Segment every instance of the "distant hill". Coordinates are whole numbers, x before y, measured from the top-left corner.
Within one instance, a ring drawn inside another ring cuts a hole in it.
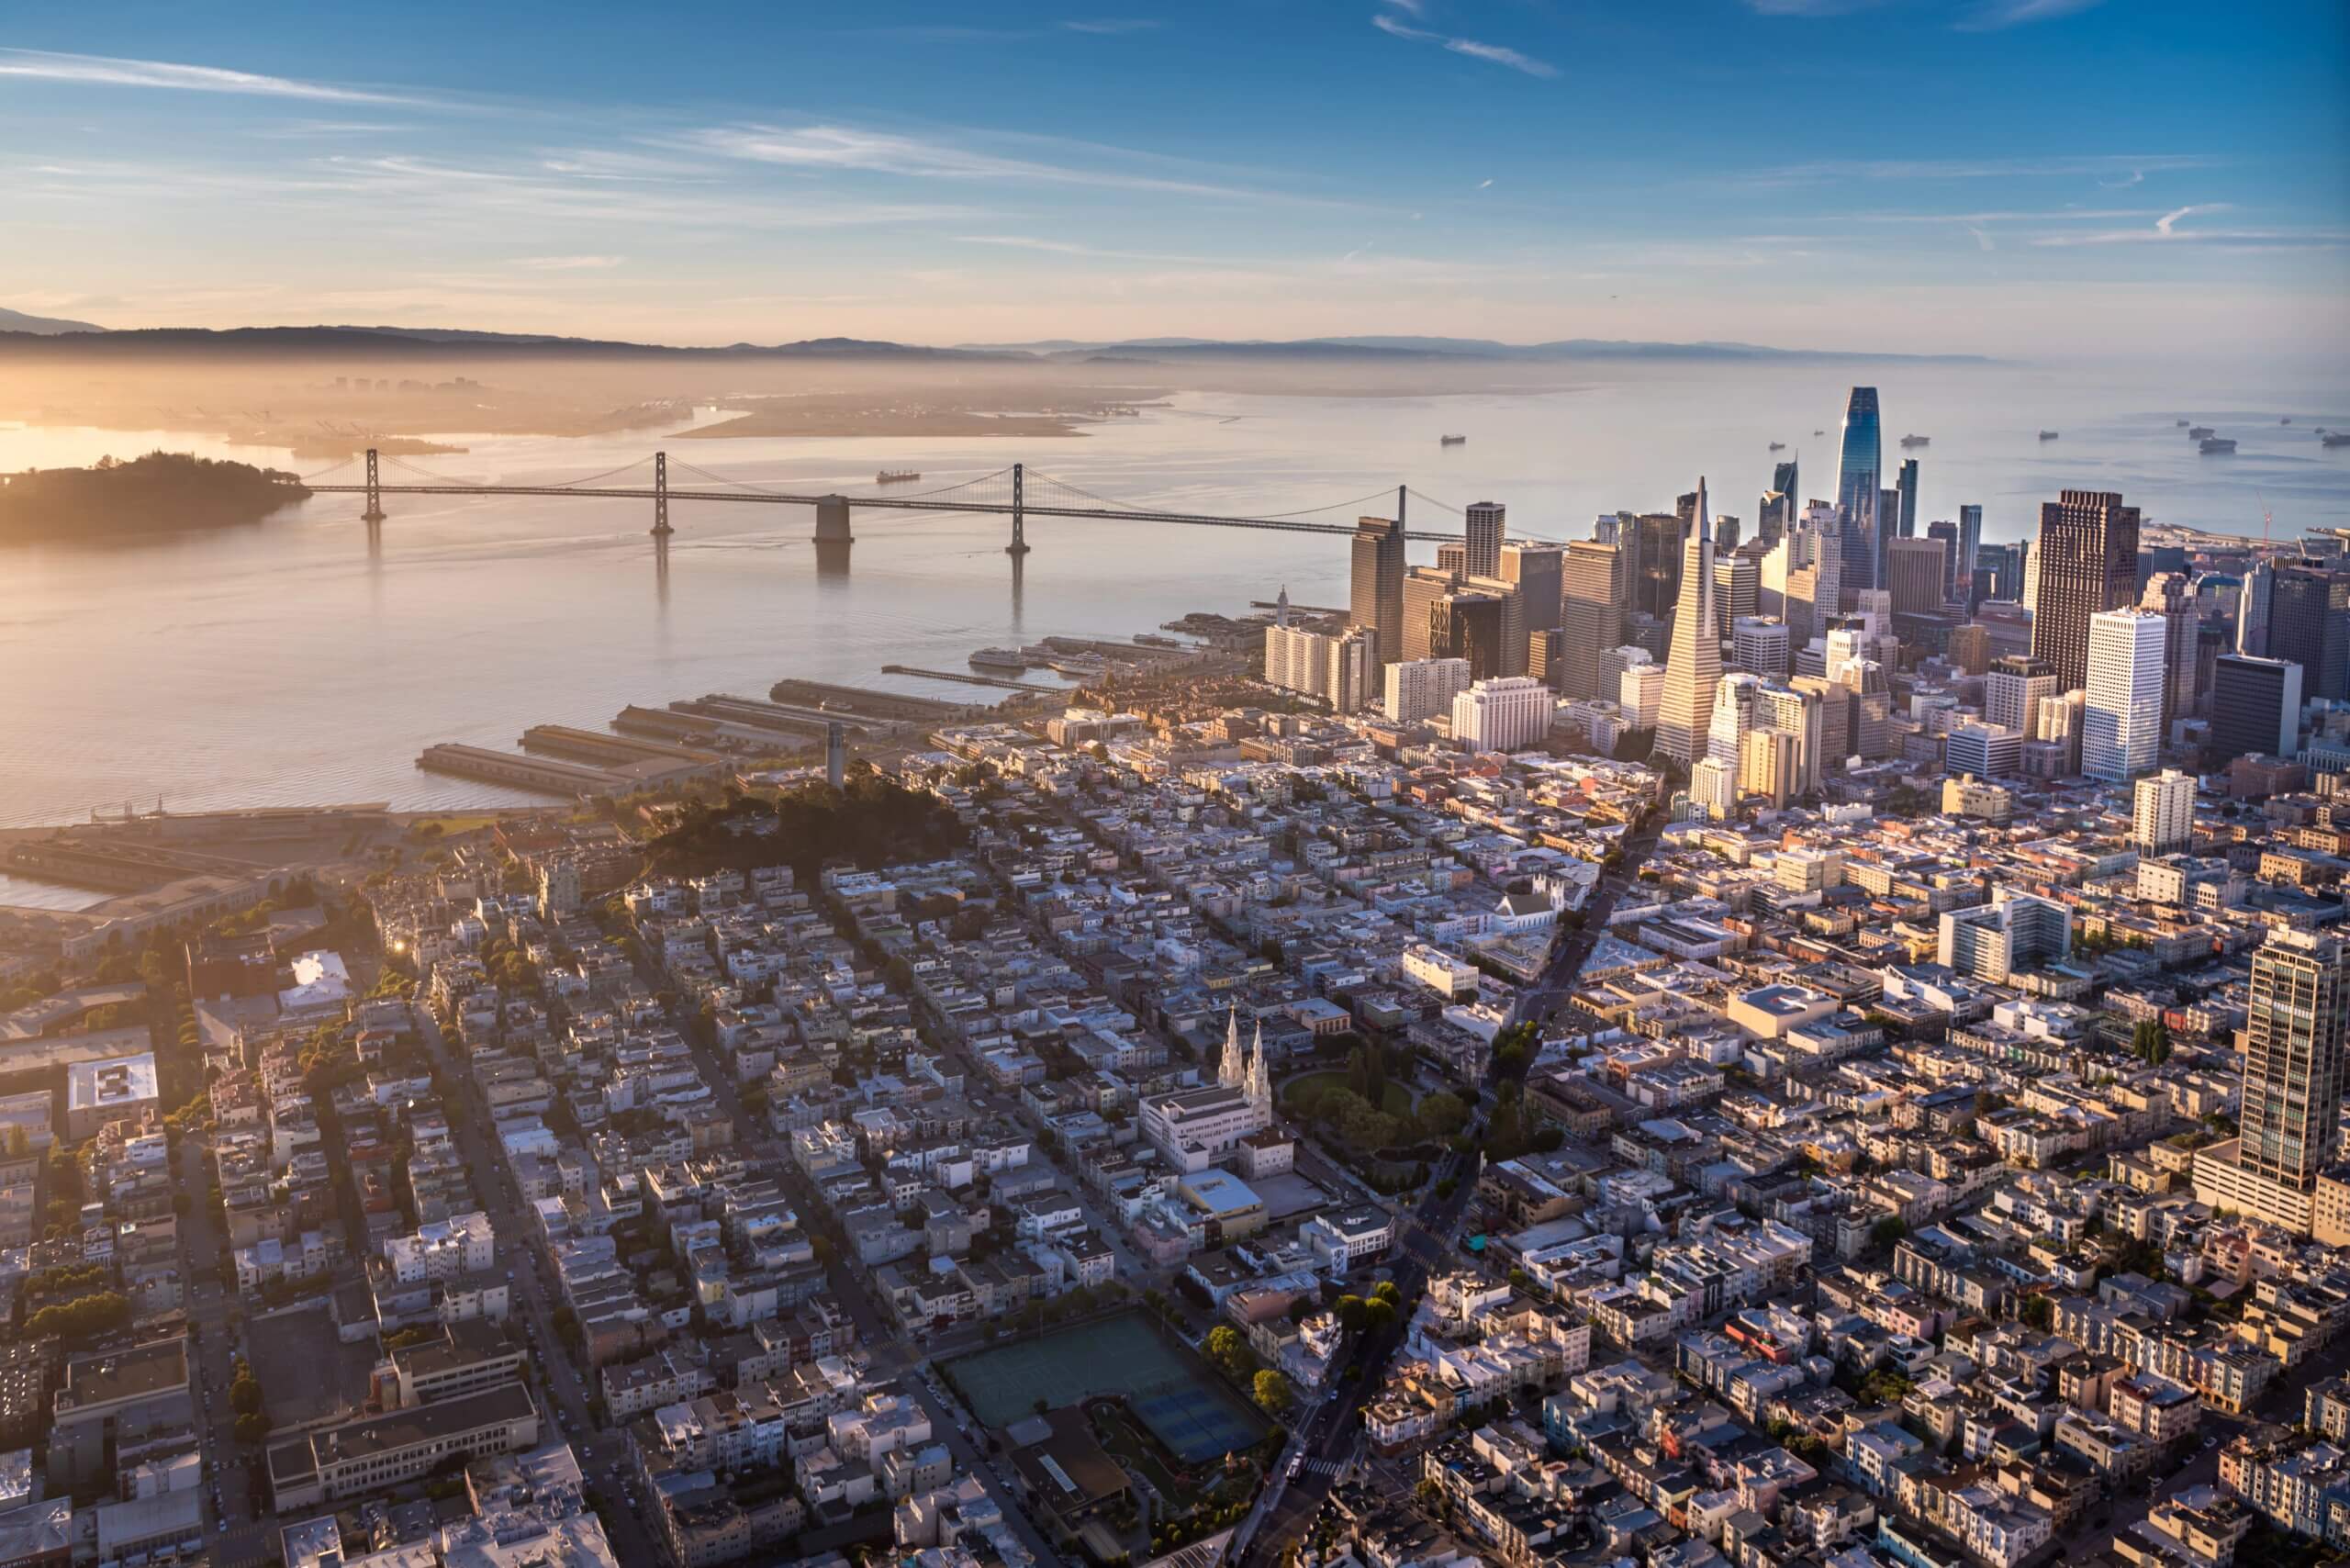
[[[15,475],[0,489],[0,542],[84,539],[119,534],[208,529],[251,523],[310,494],[293,474],[239,463],[157,451],[124,463],[106,458],[87,468],[52,468]]]
[[[1578,339],[1515,345],[1494,340],[1401,335],[1365,335],[1282,341],[1162,338],[1092,342],[1051,339],[1034,342],[959,345],[974,351],[1097,359],[1106,355],[1144,355],[1161,360],[1183,358],[1416,359],[1490,359],[1521,361],[1616,359],[1722,361],[1798,360],[1985,363],[1983,356],[1788,349],[1731,342],[1684,342]]]
[[[40,335],[52,335],[73,333],[102,333],[106,329],[92,323],[73,319],[37,316],[0,307],[0,332],[16,332]]]
[[[1728,342],[1681,342],[1573,339],[1519,345],[1483,339],[1407,336],[1333,337],[1283,341],[1231,341],[1174,337],[1091,342],[1076,340],[941,347],[834,336],[765,345],[744,342],[719,347],[678,346],[551,335],[453,329],[349,325],[225,329],[143,329],[114,330],[0,311],[0,356],[74,353],[167,356],[214,354],[243,356],[355,355],[444,359],[468,356],[711,359],[741,358],[869,359],[893,361],[1083,361],[1119,363],[1216,360],[1332,362],[1801,361],[1940,363],[1985,363],[1982,357],[1789,349]]]

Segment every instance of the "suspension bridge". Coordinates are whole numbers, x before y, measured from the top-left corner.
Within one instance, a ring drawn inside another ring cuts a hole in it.
[[[1390,502],[1400,523],[1410,499],[1457,517],[1462,510],[1405,486],[1298,510],[1256,515],[1227,515],[1108,498],[1015,463],[999,471],[918,492],[883,484],[820,492],[800,491],[778,484],[734,479],[655,452],[618,468],[562,481],[500,483],[453,477],[373,448],[299,479],[312,492],[363,495],[362,519],[372,527],[386,521],[385,498],[402,496],[522,496],[632,499],[651,503],[653,534],[663,539],[676,532],[669,516],[672,503],[743,503],[811,507],[815,510],[814,543],[843,547],[854,542],[852,514],[855,509],[1008,516],[1012,531],[1006,552],[1016,558],[1029,553],[1024,527],[1028,517],[1189,525],[1338,535],[1353,535],[1356,524],[1331,516]],[[1404,530],[1407,541],[1461,543],[1462,532]],[[320,481],[362,464],[360,476],[337,482]],[[685,482],[672,483],[673,469]]]

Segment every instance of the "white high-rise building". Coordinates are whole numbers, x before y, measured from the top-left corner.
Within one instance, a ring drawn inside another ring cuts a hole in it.
[[[2015,730],[2027,736],[2035,735],[2040,701],[2056,693],[2056,678],[2051,664],[2028,655],[2007,655],[1994,661],[1985,678],[1984,720],[1994,726]]]
[[[1278,623],[1265,631],[1265,681],[1273,686],[1326,701],[1337,712],[1352,712],[1371,704],[1375,689],[1372,672],[1376,667],[1376,632],[1356,626],[1333,635]]]
[[[1628,726],[1635,732],[1652,733],[1657,727],[1665,679],[1665,669],[1652,662],[1628,665],[1618,678],[1617,705]]]
[[[2166,622],[2163,614],[2131,609],[2100,611],[2090,616],[2080,769],[2089,778],[2121,784],[2154,768],[2158,761],[2163,726]]]
[[[1998,726],[1971,722],[1955,724],[1945,736],[1945,767],[1953,775],[1968,775],[1983,779],[2014,778],[2020,774],[2021,732]]]
[[[1696,492],[1690,535],[1684,545],[1681,577],[1666,667],[1665,685],[1658,717],[1654,753],[1660,758],[1693,767],[1705,751],[1704,740],[1721,672],[1720,643],[1714,606],[1713,547],[1705,482],[1702,476]]]
[[[1387,718],[1398,723],[1416,723],[1449,711],[1455,696],[1467,689],[1471,682],[1471,663],[1462,657],[1404,661],[1391,664],[1385,668],[1384,711]]]
[[[1692,769],[1688,796],[1692,803],[1704,809],[1710,817],[1718,821],[1732,814],[1736,807],[1739,770],[1737,765],[1709,756],[1700,759]]]
[[[1476,681],[1452,700],[1452,737],[1472,751],[1514,751],[1540,744],[1549,734],[1556,697],[1542,682],[1524,676]]]
[[[2132,841],[2145,855],[2159,856],[2188,848],[2191,845],[2196,778],[2174,769],[2165,769],[2162,773],[2138,779],[2134,788]]]
[[[1746,734],[1754,727],[1756,697],[1762,684],[1761,678],[1750,673],[1739,672],[1723,676],[1717,686],[1714,705],[1708,724],[1707,754],[1729,765],[1735,775]]]

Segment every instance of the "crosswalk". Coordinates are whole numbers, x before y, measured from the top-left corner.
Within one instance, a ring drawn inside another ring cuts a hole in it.
[[[1345,1459],[1326,1458],[1308,1460],[1299,1466],[1300,1475],[1312,1474],[1334,1478],[1343,1473],[1348,1463]]]

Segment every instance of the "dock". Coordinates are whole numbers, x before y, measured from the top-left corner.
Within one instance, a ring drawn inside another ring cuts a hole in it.
[[[1067,695],[1072,689],[966,673],[934,670],[892,664],[881,666],[883,673],[1042,695]]]
[[[788,677],[772,685],[768,697],[773,703],[820,711],[829,717],[848,717],[880,722],[930,724],[959,717],[968,705]]]

